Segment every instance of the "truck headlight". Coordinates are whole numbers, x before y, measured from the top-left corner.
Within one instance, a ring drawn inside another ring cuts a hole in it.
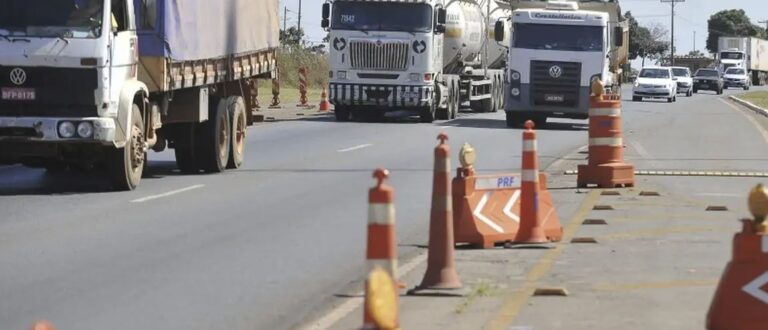
[[[516,97],[520,95],[520,89],[518,88],[512,88],[510,92],[511,92],[512,95]]]
[[[346,71],[338,71],[337,74],[337,78],[341,80],[346,80],[347,78],[347,76]]]
[[[92,138],[94,131],[93,123],[85,121],[87,122],[82,122],[77,125],[77,133],[79,137],[84,138]]]
[[[76,127],[74,123],[69,121],[64,121],[59,123],[58,130],[59,136],[63,138],[72,138],[75,136],[76,132]]]
[[[515,81],[520,80],[521,76],[519,72],[513,71],[511,74],[511,79]]]
[[[412,81],[416,82],[421,81],[421,74],[417,73],[410,73],[409,76],[409,80]]]

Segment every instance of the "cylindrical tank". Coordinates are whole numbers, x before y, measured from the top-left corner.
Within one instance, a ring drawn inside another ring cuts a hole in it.
[[[488,46],[488,57],[487,62],[490,69],[499,69],[503,68],[503,64],[507,57],[511,30],[509,22],[507,18],[511,17],[512,10],[510,5],[506,1],[502,3],[496,0],[480,0],[480,4],[482,8],[486,8],[487,4],[486,1],[490,1],[490,15],[488,30],[489,31],[487,40]],[[494,31],[495,23],[500,20],[505,24],[504,32],[505,30],[504,40],[500,42],[495,41]]]
[[[481,53],[483,49],[483,44],[488,34],[484,15],[485,11],[477,1],[449,1],[449,5],[446,8],[447,13],[446,22],[446,31],[444,37],[444,46],[443,51],[445,71],[452,72],[461,69],[457,64],[461,63],[472,63],[481,61]]]
[[[503,62],[506,58],[508,47],[509,34],[505,33],[505,41],[495,42],[493,33],[495,24],[499,19],[511,17],[511,7],[505,3],[500,3],[496,0],[464,0],[450,1],[447,8],[446,30],[444,42],[444,65],[446,71],[452,72],[462,69],[458,64],[460,63],[480,65],[485,54],[484,44],[488,44],[488,56],[484,63],[493,69],[501,68]],[[489,11],[490,19],[486,18]],[[508,26],[504,31],[509,31]]]

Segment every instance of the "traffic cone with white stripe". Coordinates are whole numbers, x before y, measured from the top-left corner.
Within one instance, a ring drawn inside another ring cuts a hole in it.
[[[544,243],[548,242],[544,229],[543,223],[539,215],[539,198],[540,184],[539,167],[537,153],[537,147],[536,134],[534,130],[534,124],[531,120],[525,121],[525,130],[523,133],[523,143],[521,193],[520,227],[515,239],[515,243]]]
[[[327,91],[325,87],[324,86],[321,95],[321,101],[319,105],[319,112],[326,112],[330,111],[330,103],[327,96]]]
[[[444,133],[440,133],[438,137],[440,144],[435,148],[434,155],[435,159],[433,181],[432,203],[430,219],[430,231],[428,251],[428,263],[426,272],[420,285],[411,292],[416,294],[420,290],[440,290],[461,289],[462,285],[455,267],[454,254],[454,235],[451,188],[450,146],[446,143],[448,136]]]
[[[766,227],[765,220],[768,213],[768,193],[760,185],[750,192],[749,205],[754,219],[742,219],[743,227],[742,231],[734,236],[733,243],[733,255],[724,272],[715,294],[707,316],[706,329],[711,330],[754,330],[765,329],[768,324],[768,293],[765,289],[768,282],[768,231]]]
[[[373,172],[373,177],[377,179],[377,185],[369,190],[369,204],[367,238],[367,251],[366,256],[370,271],[374,270],[377,266],[387,271],[393,279],[397,280],[397,255],[395,219],[394,194],[394,189],[385,183],[390,173],[385,169],[379,168]],[[375,329],[375,323],[368,310],[364,309],[364,329]]]
[[[593,84],[593,90],[597,92],[590,97],[589,118],[589,156],[588,165],[578,165],[578,172],[577,185],[582,188],[594,183],[600,188],[614,188],[618,186],[633,187],[635,181],[634,166],[624,162],[623,153],[622,123],[621,116],[621,100],[615,97],[602,94],[601,82],[597,79]]]

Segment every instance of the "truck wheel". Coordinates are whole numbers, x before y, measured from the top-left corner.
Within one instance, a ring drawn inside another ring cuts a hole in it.
[[[458,86],[457,83],[454,83],[453,86],[452,102],[451,103],[452,107],[451,114],[451,119],[455,119],[460,109],[460,91]]]
[[[506,118],[506,126],[510,128],[514,128],[519,126],[523,123],[521,117],[512,112],[505,112]]]
[[[230,142],[231,133],[229,116],[226,99],[220,99],[217,104],[211,104],[209,107],[209,121],[198,125],[200,129],[196,131],[196,144],[199,148],[196,148],[197,159],[203,171],[210,173],[218,173],[224,171],[229,160]]]
[[[351,116],[351,112],[349,108],[345,106],[336,106],[334,112],[336,120],[336,121],[341,122],[346,122],[350,120]]]
[[[431,105],[433,106],[424,107],[421,109],[419,114],[420,116],[420,122],[425,123],[432,123],[435,119],[436,105]]]
[[[135,189],[139,184],[143,173],[144,165],[146,160],[145,143],[145,131],[141,114],[137,105],[133,105],[130,135],[124,148],[111,148],[108,152],[108,172],[114,189],[120,191],[126,191]]]
[[[453,110],[452,101],[452,94],[453,92],[452,85],[449,84],[447,91],[447,99],[445,108],[436,108],[436,119],[441,120],[447,120],[451,119],[451,115]],[[437,85],[435,88],[435,103],[443,97],[440,95],[439,88]]]
[[[242,165],[244,158],[247,128],[248,128],[244,99],[239,96],[233,96],[226,99],[231,120],[231,135],[230,139],[231,143],[231,147],[227,169],[237,169]]]
[[[496,108],[495,112],[499,110],[504,110],[504,88],[503,77],[499,76],[498,81],[496,99]]]

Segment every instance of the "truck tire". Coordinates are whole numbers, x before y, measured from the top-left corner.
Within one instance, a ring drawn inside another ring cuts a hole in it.
[[[114,190],[125,191],[134,190],[139,184],[143,173],[144,165],[146,161],[145,142],[145,129],[141,113],[138,106],[134,104],[132,108],[131,125],[128,138],[125,147],[119,148],[109,147],[107,162],[108,173]]]
[[[453,109],[452,100],[452,93],[453,91],[451,83],[447,87],[447,99],[445,108],[436,108],[436,119],[441,120],[447,120],[451,119]],[[437,85],[435,88],[435,96],[434,98],[436,102],[442,98],[442,95],[440,95],[440,90]]]
[[[334,110],[335,117],[337,122],[346,122],[350,120],[351,118],[351,112],[349,108],[345,106],[336,106]]]
[[[199,125],[199,128],[196,133],[196,147],[195,154],[202,170],[208,173],[218,173],[225,170],[229,160],[230,142],[231,132],[229,114],[226,99],[221,99],[217,102],[213,100],[209,106],[209,120]]]
[[[419,114],[420,118],[420,122],[425,123],[432,123],[435,119],[436,107],[437,106],[434,105],[421,108]]]
[[[522,118],[523,117],[518,114],[513,113],[515,112],[505,112],[506,118],[506,126],[510,128],[514,128],[519,126],[523,123]]]
[[[504,110],[504,87],[503,78],[500,74],[497,80],[498,84],[497,83],[496,98],[496,106],[494,112],[496,112],[499,110]]]
[[[454,82],[453,87],[453,93],[451,99],[452,100],[451,105],[451,119],[456,119],[457,116],[460,110],[460,104],[461,106],[460,97],[460,92],[459,87],[457,82]]]
[[[493,104],[492,97],[489,97],[489,98],[481,100],[480,102],[481,106],[481,112],[486,113],[492,112],[493,110]]]
[[[237,96],[232,96],[226,99],[231,122],[230,127],[231,133],[230,142],[231,148],[229,154],[229,160],[227,166],[228,169],[236,169],[240,167],[244,160],[247,130],[248,129],[244,98]]]
[[[177,166],[182,173],[187,174],[193,174],[198,173],[200,169],[195,152],[196,129],[198,128],[199,124],[191,123],[185,123],[183,124],[176,124],[178,125],[175,130],[174,145],[174,150]]]

